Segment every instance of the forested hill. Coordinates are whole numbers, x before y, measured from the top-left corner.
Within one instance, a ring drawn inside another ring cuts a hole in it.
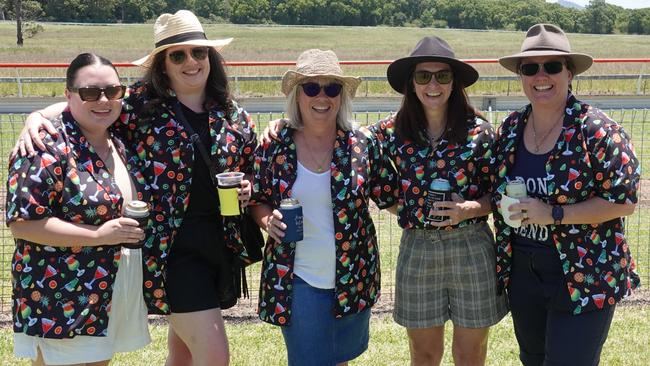
[[[650,34],[650,8],[632,10],[608,4],[603,0],[594,0],[584,9],[564,7],[556,3],[547,3],[542,0],[311,0],[86,0],[0,0],[0,19],[14,20],[16,4],[20,2],[24,21],[49,21],[103,23],[139,23],[151,21],[163,12],[174,12],[179,9],[189,9],[208,22],[226,22],[242,24],[326,25],[371,26],[381,25],[392,26],[441,27],[467,29],[486,29],[525,30],[535,23],[550,22],[558,25],[568,32],[606,34],[617,33]]]

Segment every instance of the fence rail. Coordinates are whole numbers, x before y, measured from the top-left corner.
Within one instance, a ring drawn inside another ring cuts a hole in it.
[[[637,262],[637,269],[645,285],[650,284],[650,182],[644,179],[641,181],[640,203],[635,213],[626,219],[626,233],[633,255]],[[401,230],[397,225],[394,217],[382,211],[372,214],[377,228],[382,267],[382,301],[387,307],[391,306],[394,294],[394,271],[397,259]],[[6,166],[1,166],[0,171],[0,313],[7,314],[11,309],[11,282],[10,265],[14,250],[14,243],[10,232],[5,224]],[[645,141],[646,132],[650,127],[650,109],[609,109],[605,111],[614,119],[620,122],[632,137],[637,155],[641,163],[641,169],[650,165],[650,141]],[[13,145],[24,122],[25,114],[0,114],[0,154],[5,157]],[[252,312],[256,304],[260,269],[258,264],[248,270],[248,281],[252,298],[239,303],[242,308]],[[279,118],[283,114],[268,112],[266,113],[253,113],[252,116],[256,123],[258,130],[264,127],[270,119]],[[362,124],[370,124],[385,116],[383,113],[357,112],[354,117]],[[500,121],[509,112],[504,110],[487,112],[493,121]]]

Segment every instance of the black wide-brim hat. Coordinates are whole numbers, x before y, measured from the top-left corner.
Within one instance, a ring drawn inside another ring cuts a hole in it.
[[[420,40],[408,57],[401,58],[396,60],[390,64],[387,70],[387,76],[389,83],[394,90],[402,94],[404,93],[405,87],[410,78],[415,66],[420,63],[427,62],[440,62],[450,65],[454,74],[454,81],[460,83],[463,87],[467,87],[475,83],[479,77],[479,73],[475,68],[455,57],[454,52],[447,42],[436,36],[429,36]]]

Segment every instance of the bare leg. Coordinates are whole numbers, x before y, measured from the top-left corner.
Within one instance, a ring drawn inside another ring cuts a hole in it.
[[[409,338],[409,342],[411,359],[411,365],[416,366],[425,365],[429,366],[431,365],[436,366],[440,365],[444,351],[444,325],[435,327],[420,329],[407,329],[407,333]]]
[[[182,366],[191,365],[192,359],[192,355],[188,347],[174,331],[170,325],[168,331],[168,337],[167,341],[168,349],[168,356],[166,361],[165,366]]]
[[[454,328],[452,348],[452,353],[454,360],[455,366],[472,365],[484,365],[486,360],[487,348],[487,343],[489,331],[489,327],[476,329],[459,327],[455,326]]]
[[[111,360],[110,359],[108,360],[79,364],[69,365],[66,366],[108,366]],[[56,365],[51,365],[45,364],[41,353],[40,348],[38,348],[37,351],[38,353],[36,361],[32,361],[32,366],[54,366]]]
[[[187,313],[172,313],[169,317],[170,325],[175,333],[182,341],[186,345],[190,352],[193,366],[208,366],[229,365],[229,352],[227,339],[223,319],[219,308],[207,310]]]

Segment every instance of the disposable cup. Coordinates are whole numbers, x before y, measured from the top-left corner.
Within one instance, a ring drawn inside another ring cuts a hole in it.
[[[239,202],[238,197],[237,188],[240,188],[244,173],[240,172],[227,172],[223,173],[220,173],[216,175],[218,183],[218,193],[220,202],[221,216],[235,216],[240,214]]]

